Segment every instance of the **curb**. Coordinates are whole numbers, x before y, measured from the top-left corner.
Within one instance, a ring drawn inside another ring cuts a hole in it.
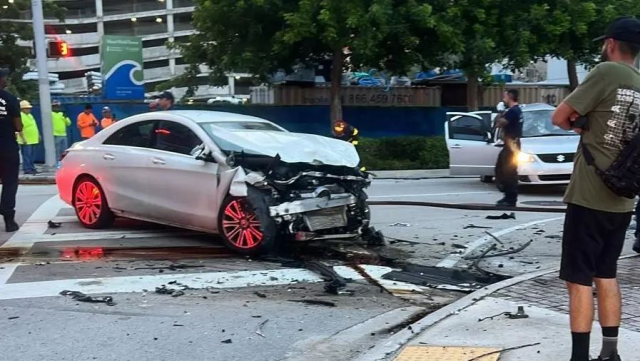
[[[554,272],[558,272],[559,266],[525,274],[491,285],[466,296],[453,303],[446,306],[430,314],[387,339],[386,341],[371,349],[366,353],[354,360],[357,361],[386,361],[388,356],[396,352],[405,345],[412,339],[430,327],[444,320],[450,316],[456,315],[461,311],[496,292],[508,287]],[[630,254],[619,258],[620,260],[625,259],[640,257],[640,254]]]
[[[455,315],[479,301],[493,293],[516,284],[557,271],[557,267],[552,268],[518,276],[486,287],[468,295],[428,315],[415,323],[392,336],[385,342],[373,348],[366,353],[357,358],[356,361],[381,361],[386,360],[389,355],[396,352],[413,338],[430,327],[442,321],[450,316]]]
[[[19,184],[22,185],[52,185],[56,184],[56,182],[55,177],[50,177],[45,178],[41,178],[39,179],[33,178],[20,178],[19,180]]]

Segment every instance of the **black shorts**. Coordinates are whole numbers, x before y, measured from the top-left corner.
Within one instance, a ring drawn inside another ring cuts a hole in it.
[[[632,213],[612,213],[592,209],[572,204],[568,204],[564,227],[562,247],[562,257],[560,273],[560,279],[569,282],[586,286],[592,286],[594,278],[609,279],[616,278],[618,257],[620,257],[624,244],[628,227],[631,221]]]

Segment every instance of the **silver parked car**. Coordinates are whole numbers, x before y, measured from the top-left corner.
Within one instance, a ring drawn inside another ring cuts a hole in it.
[[[291,238],[300,241],[330,238],[353,238],[371,233],[365,189],[371,184],[370,176],[358,169],[359,158],[354,146],[346,142],[315,135],[292,133],[264,119],[229,113],[205,111],[168,111],[137,115],[118,122],[90,139],[76,144],[66,152],[56,177],[61,199],[74,207],[79,220],[86,228],[104,228],[112,225],[116,216],[143,220],[221,235],[227,246],[242,253],[253,254],[267,252],[273,248],[277,240]]]
[[[580,138],[575,132],[564,130],[552,124],[551,117],[555,107],[545,104],[522,105],[524,121],[520,152],[517,157],[520,184],[568,184],[573,170],[573,162]],[[453,112],[447,113],[447,121],[445,125],[445,135],[450,157],[450,170],[452,175],[469,176],[480,176],[483,181],[489,181],[494,177],[497,158],[504,145],[502,141],[502,130],[494,127],[494,121],[496,114],[488,111],[461,113]]]

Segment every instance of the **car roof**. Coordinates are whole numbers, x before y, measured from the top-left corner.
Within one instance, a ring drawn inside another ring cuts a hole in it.
[[[522,110],[526,112],[527,111],[551,110],[555,110],[555,107],[545,103],[534,103],[530,104],[526,104],[521,106]]]
[[[270,121],[257,117],[233,113],[216,111],[200,110],[172,110],[168,111],[155,112],[158,113],[164,113],[186,118],[196,123],[223,122],[250,122],[271,123]]]

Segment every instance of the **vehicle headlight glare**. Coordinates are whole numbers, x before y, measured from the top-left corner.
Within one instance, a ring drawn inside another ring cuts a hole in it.
[[[518,164],[523,164],[532,163],[536,161],[534,156],[530,154],[522,152],[519,152],[516,158]]]

